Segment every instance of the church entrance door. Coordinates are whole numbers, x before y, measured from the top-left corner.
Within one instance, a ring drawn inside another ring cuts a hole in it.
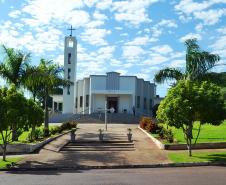
[[[109,109],[113,107],[115,109],[115,113],[119,112],[118,111],[118,97],[107,97],[107,108]]]

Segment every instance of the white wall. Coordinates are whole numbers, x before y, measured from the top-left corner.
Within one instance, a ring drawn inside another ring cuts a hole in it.
[[[93,97],[93,99],[92,103],[93,101],[92,112],[96,112],[98,108],[104,109],[105,107],[105,99],[106,101],[105,95],[103,95],[93,94],[92,99]]]
[[[83,107],[80,107],[80,96],[83,96],[83,88],[84,80],[78,80],[77,83],[77,90],[78,88],[77,93],[78,102],[77,106],[78,104],[77,109],[77,113],[79,113],[83,111]]]
[[[92,80],[91,86],[91,90],[106,90],[106,76],[91,76],[91,82]]]
[[[128,77],[124,76],[126,77],[121,76],[120,79],[120,85],[119,89],[122,90],[130,91],[135,92],[136,78],[134,77]]]
[[[124,109],[127,109],[127,113],[132,113],[132,96],[130,95],[120,95],[119,98],[118,112],[121,113],[122,113]]]

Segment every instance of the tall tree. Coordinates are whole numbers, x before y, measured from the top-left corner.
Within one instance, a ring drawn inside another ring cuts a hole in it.
[[[27,54],[20,51],[16,50],[12,48],[7,48],[7,47],[3,45],[2,47],[5,55],[3,63],[0,64],[0,76],[1,76],[10,84],[14,84],[16,88],[19,88],[23,82],[24,81],[24,77],[27,65],[29,63],[30,59],[30,54]]]
[[[189,152],[189,156],[191,156],[192,146],[192,129],[195,121],[199,121],[200,123],[199,131],[197,135],[196,141],[199,135],[200,129],[202,124],[209,123],[216,125],[220,124],[224,120],[226,113],[226,108],[224,104],[224,100],[220,91],[220,88],[214,84],[206,81],[200,82],[194,82],[190,80],[180,80],[178,84],[170,89],[165,99],[161,102],[157,112],[157,119],[162,122],[167,124],[167,125],[182,129],[187,143],[187,147]]]
[[[188,79],[193,81],[196,80],[203,80],[208,73],[216,64],[220,59],[219,55],[208,53],[210,52],[202,51],[197,43],[197,39],[189,39],[185,41],[186,51],[186,61],[185,72],[183,72],[175,68],[168,68],[160,70],[155,76],[155,81],[158,83],[162,83],[166,81],[167,80],[176,80],[176,81],[184,79]]]
[[[19,89],[23,83],[25,79],[25,74],[26,68],[30,59],[30,54],[27,54],[20,51],[12,48],[7,48],[4,44],[2,47],[5,55],[3,63],[0,64],[0,76],[2,76],[10,85],[14,84],[17,89]],[[17,129],[15,126],[12,135],[12,140],[14,141],[18,139],[16,135],[17,135]]]
[[[0,132],[3,143],[1,146],[3,150],[3,160],[7,159],[6,158],[6,152],[7,144],[13,141],[10,137],[12,133],[15,129],[13,128],[21,129],[21,131],[24,127],[26,122],[27,122],[26,105],[26,99],[22,94],[17,92],[15,86],[13,86],[9,89],[5,88],[0,90]]]
[[[45,135],[47,135],[49,134],[48,111],[48,98],[51,93],[57,88],[65,86],[71,84],[72,82],[63,79],[63,68],[58,65],[53,63],[52,61],[48,61],[44,59],[42,59],[41,58],[40,63],[38,66],[38,70],[34,71],[36,72],[30,77],[36,80],[30,80],[31,86],[35,86],[38,87],[38,92],[40,97],[41,95],[44,101],[43,102],[45,111],[44,115]]]

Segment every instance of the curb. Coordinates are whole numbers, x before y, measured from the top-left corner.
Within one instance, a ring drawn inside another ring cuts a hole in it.
[[[176,163],[154,164],[136,165],[123,165],[105,166],[83,166],[83,165],[68,167],[63,166],[47,167],[32,167],[28,168],[12,167],[8,169],[0,169],[0,171],[44,171],[51,170],[49,171],[72,170],[82,170],[101,169],[129,169],[148,168],[163,168],[182,167],[191,167],[210,166],[226,166],[226,162],[200,162],[198,163]]]

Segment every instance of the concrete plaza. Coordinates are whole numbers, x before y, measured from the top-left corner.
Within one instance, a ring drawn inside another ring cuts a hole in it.
[[[156,146],[143,132],[139,130],[135,124],[108,124],[108,130],[103,132],[105,133],[104,140],[119,142],[127,142],[127,129],[130,128],[132,129],[133,137],[133,149],[120,148],[117,150],[111,149],[95,150],[96,146],[92,146],[93,150],[84,150],[85,146],[82,151],[77,148],[73,151],[61,151],[60,149],[65,146],[68,142],[70,138],[69,134],[63,136],[48,144],[37,154],[27,156],[19,163],[19,167],[23,167],[25,168],[32,167],[51,168],[58,167],[66,167],[89,166],[107,166],[130,165],[141,165],[161,163],[166,163],[170,162],[167,157],[167,153],[162,150],[159,150]],[[77,125],[79,129],[76,132],[76,139],[78,142],[91,141],[98,141],[99,129],[105,129],[105,124],[83,124],[85,123]]]

